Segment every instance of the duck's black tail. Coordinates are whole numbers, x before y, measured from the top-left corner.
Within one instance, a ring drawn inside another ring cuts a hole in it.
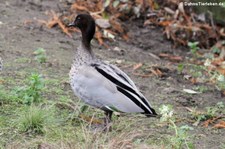
[[[155,110],[153,108],[149,109],[153,112],[151,113],[142,113],[148,117],[153,117],[160,118],[161,116],[157,114]]]

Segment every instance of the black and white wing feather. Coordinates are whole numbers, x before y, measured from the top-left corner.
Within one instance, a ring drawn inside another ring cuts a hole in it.
[[[144,111],[143,113],[147,115],[152,116],[157,115],[155,111],[151,106],[150,104],[146,99],[140,92],[137,88],[132,80],[122,71],[117,67],[116,66],[101,62],[99,63],[92,63],[91,66],[95,68],[98,72],[110,81],[116,85],[117,90],[123,94],[129,99],[133,102]]]

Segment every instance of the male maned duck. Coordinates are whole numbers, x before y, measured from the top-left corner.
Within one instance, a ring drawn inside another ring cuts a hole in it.
[[[148,101],[137,88],[134,83],[125,73],[115,66],[102,61],[100,59],[96,58],[91,48],[91,41],[95,33],[95,22],[93,18],[88,14],[79,14],[73,22],[68,27],[77,27],[81,30],[82,36],[82,40],[81,44],[77,49],[69,75],[70,77],[70,82],[72,89],[76,95],[86,103],[94,107],[101,109],[105,111],[106,117],[106,123],[110,123],[112,114],[115,110],[116,112],[133,113],[140,113],[144,114],[149,117],[157,115],[155,111],[151,106]]]

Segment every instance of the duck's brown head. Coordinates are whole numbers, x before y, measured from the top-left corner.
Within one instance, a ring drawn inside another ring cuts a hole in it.
[[[92,39],[95,33],[95,22],[91,15],[87,14],[79,14],[72,23],[67,26],[72,27],[76,27],[80,29],[82,33],[82,41],[86,46],[90,46],[90,42]]]

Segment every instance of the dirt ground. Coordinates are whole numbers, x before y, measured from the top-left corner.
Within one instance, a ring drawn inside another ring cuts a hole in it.
[[[163,104],[173,104],[175,112],[180,117],[189,117],[186,107],[202,109],[209,106],[213,106],[220,101],[225,99],[213,86],[208,86],[209,90],[207,92],[195,95],[191,95],[183,92],[182,89],[191,89],[196,86],[184,79],[183,75],[178,74],[177,69],[177,63],[172,63],[169,61],[156,57],[160,53],[167,53],[184,57],[189,56],[188,50],[181,47],[175,48],[171,42],[165,39],[160,28],[154,27],[143,27],[143,20],[127,21],[127,26],[129,30],[130,41],[126,42],[118,38],[113,42],[106,42],[110,46],[110,50],[100,46],[93,40],[94,51],[98,57],[116,64],[122,69],[127,72],[158,112],[159,106]],[[37,22],[38,19],[47,20],[48,16],[44,13],[48,10],[52,10],[59,11],[60,7],[65,8],[63,0],[3,0],[0,3],[0,55],[4,62],[4,69],[1,73],[2,77],[6,77],[11,76],[16,79],[21,79],[22,76],[14,75],[20,71],[36,67],[40,72],[44,74],[46,78],[57,78],[60,76],[67,78],[70,67],[73,57],[74,49],[79,45],[80,33],[74,33],[73,40],[64,34],[57,28],[49,29]],[[217,149],[221,148],[221,144],[225,142],[224,129],[217,130],[212,128],[205,128],[201,126],[192,126],[195,128],[190,133],[195,135],[194,144],[195,148],[200,149]],[[156,66],[164,70],[164,77],[159,77],[153,76],[145,78],[137,76],[132,73],[132,67],[125,67],[131,63],[144,63],[150,66]],[[47,62],[44,66],[39,66],[33,61],[21,63],[21,58],[26,58],[33,57],[33,52],[39,47],[44,48],[47,52],[48,57]],[[163,135],[167,133],[165,126],[156,130],[152,129],[149,133]],[[112,49],[119,47],[122,51],[116,51]],[[49,95],[50,99],[54,98],[54,95]],[[71,98],[74,98],[71,91]],[[68,86],[67,90],[71,90]],[[118,63],[121,59],[123,61]],[[153,120],[152,122],[157,122]]]

